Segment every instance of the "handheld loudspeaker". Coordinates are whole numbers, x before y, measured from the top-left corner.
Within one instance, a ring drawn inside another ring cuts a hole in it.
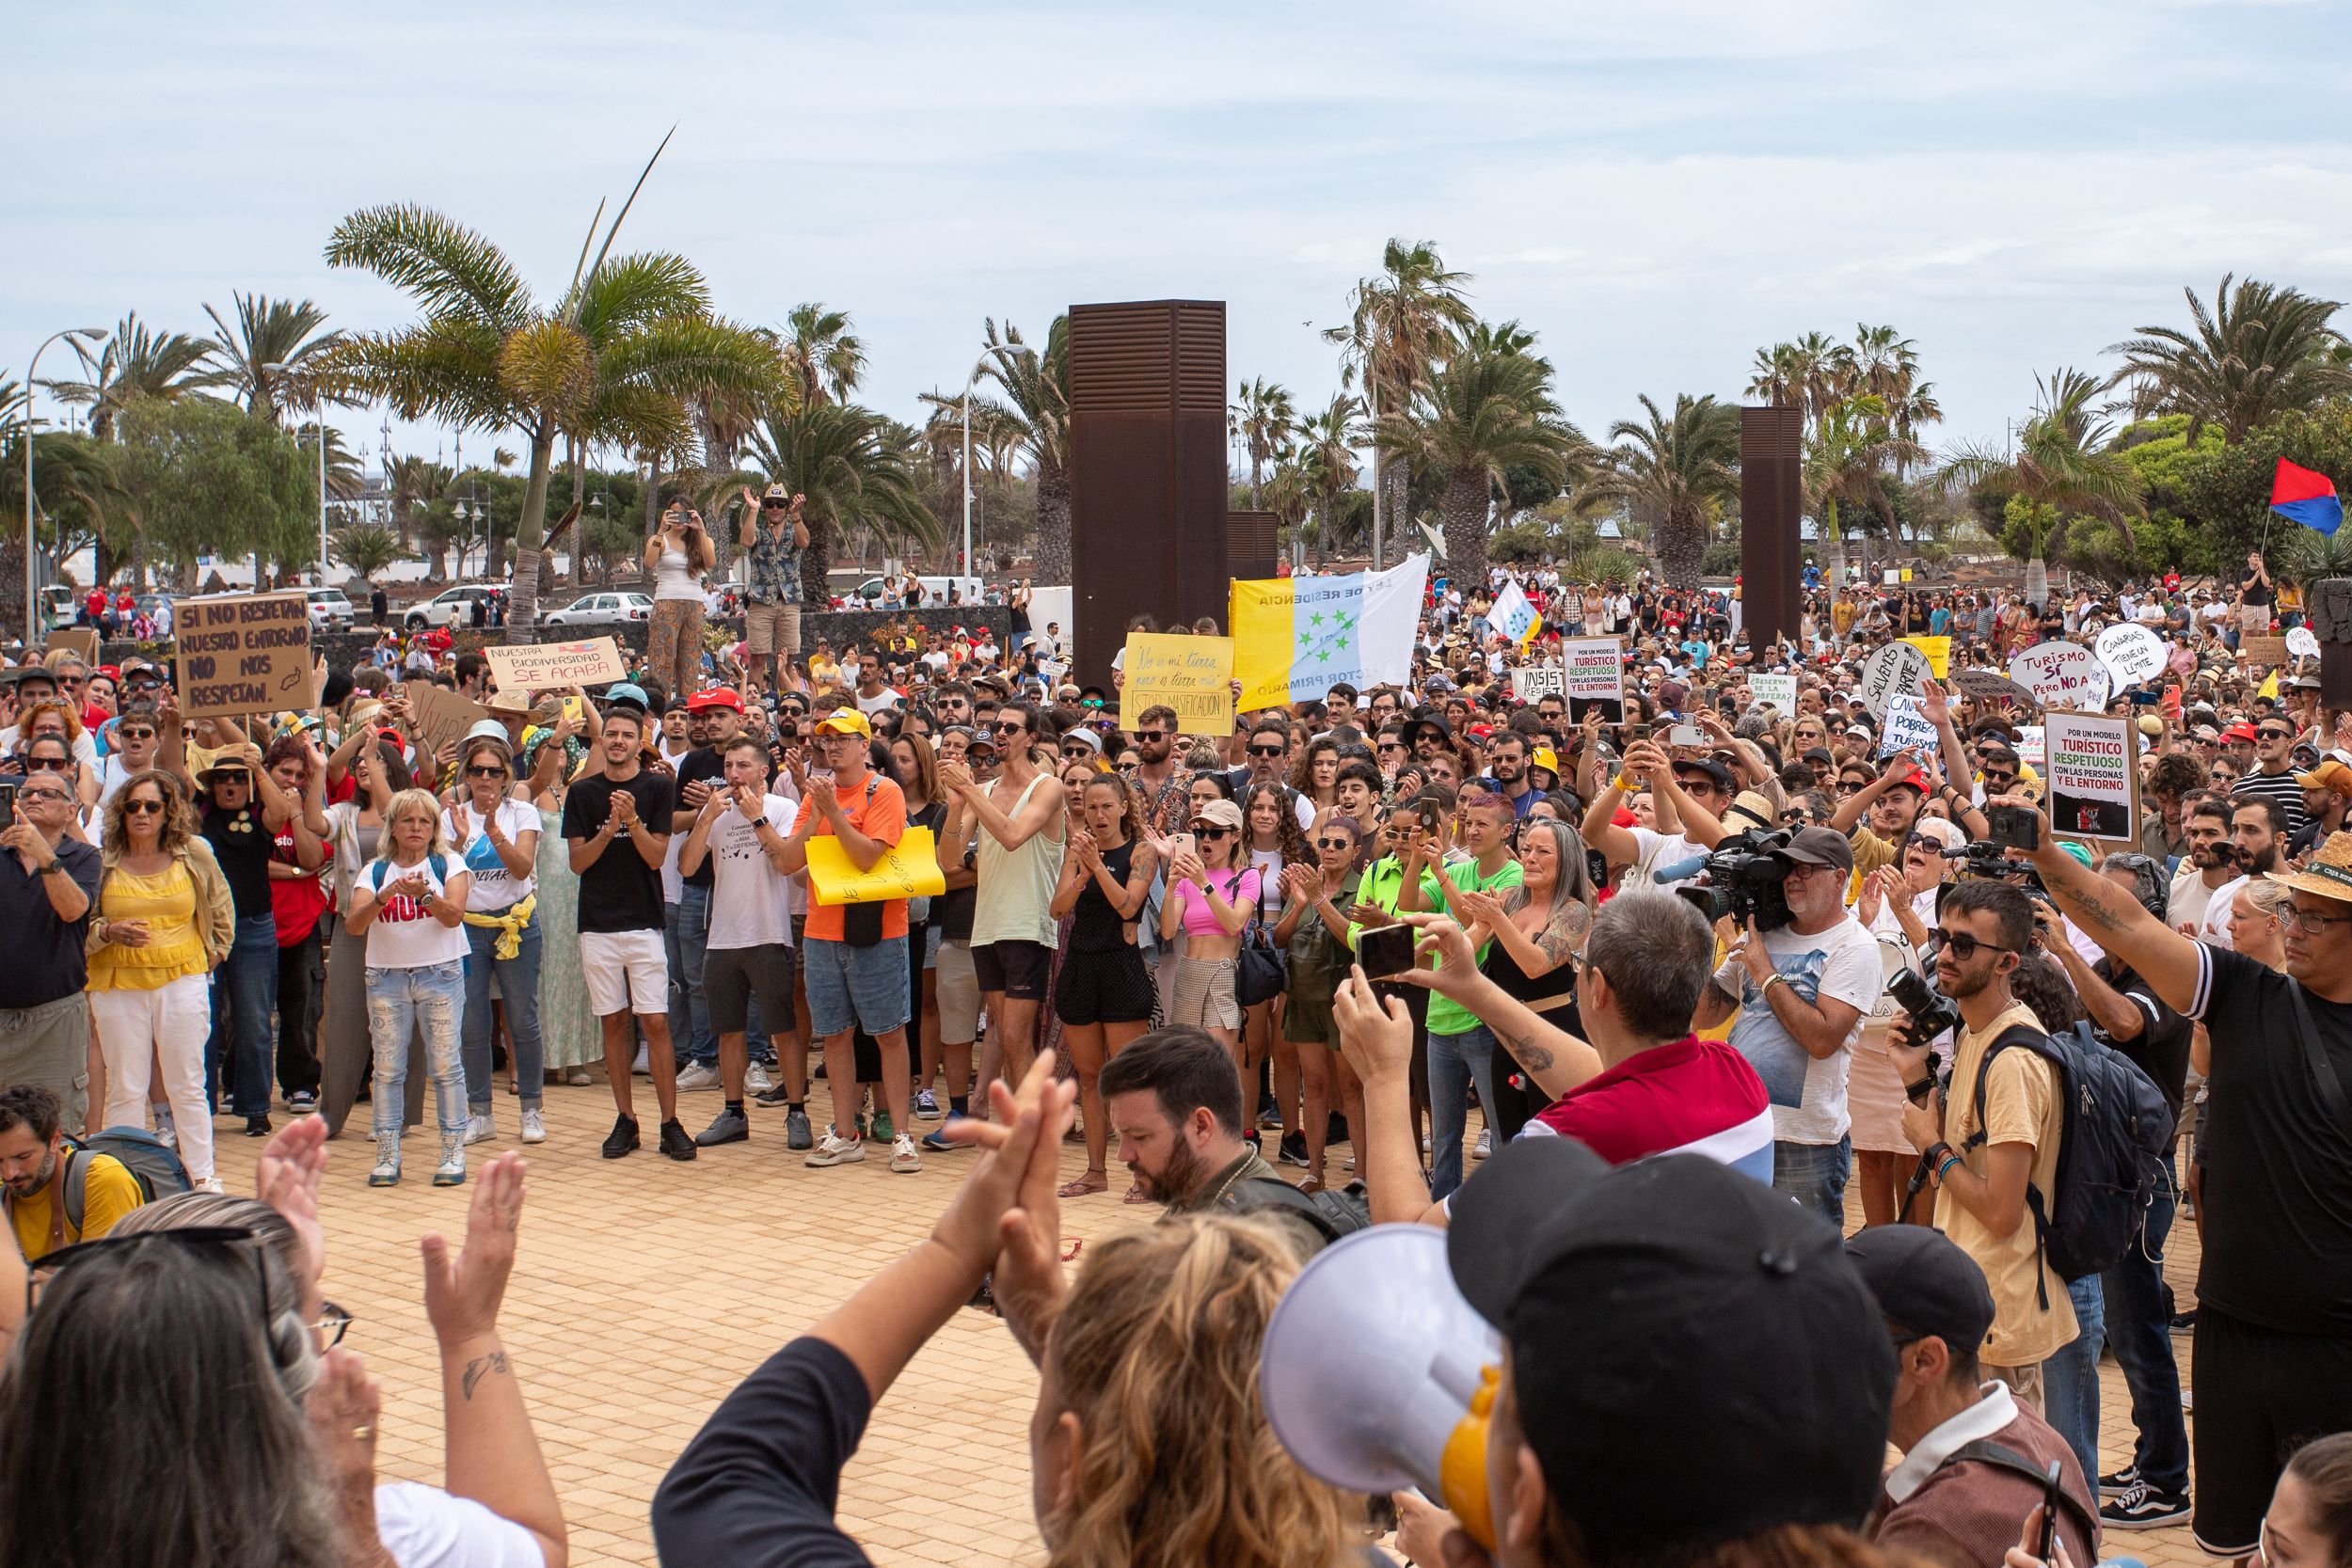
[[[1365,1494],[1416,1488],[1452,1511],[1481,1546],[1494,1545],[1485,1479],[1486,1431],[1501,1359],[1501,1338],[1462,1296],[1449,1271],[1444,1232],[1415,1224],[1388,1224],[1350,1235],[1321,1252],[1303,1268],[1279,1305],[1266,1330],[1260,1371],[1261,1401],[1279,1440],[1303,1468],[1327,1483]]]

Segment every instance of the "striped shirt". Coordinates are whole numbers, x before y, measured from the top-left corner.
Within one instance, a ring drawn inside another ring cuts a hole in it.
[[[2302,790],[2293,769],[2289,768],[2274,774],[2249,770],[2236,782],[2231,792],[2233,799],[2264,799],[2273,801],[2283,819],[2279,835],[2283,839],[2304,827],[2309,819],[2303,804]]]
[[[1527,1124],[1519,1136],[1561,1135],[1580,1139],[1613,1165],[1664,1153],[1698,1153],[1770,1184],[1773,1176],[1773,1117],[1763,1081],[1746,1058],[1724,1042],[1689,1037],[1642,1051],[1569,1091]]]

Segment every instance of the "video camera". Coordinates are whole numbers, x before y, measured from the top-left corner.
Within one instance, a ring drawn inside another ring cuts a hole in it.
[[[1677,894],[1694,904],[1710,923],[1727,916],[1742,927],[1752,917],[1761,932],[1788,927],[1794,919],[1782,885],[1790,863],[1774,857],[1773,851],[1786,848],[1794,837],[1791,829],[1770,832],[1752,831],[1725,837],[1704,861],[1705,885],[1676,888]]]

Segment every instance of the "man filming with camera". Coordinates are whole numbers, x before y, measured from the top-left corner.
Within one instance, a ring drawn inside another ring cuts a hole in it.
[[[1774,1185],[1804,1206],[1842,1227],[1844,1192],[1852,1161],[1847,1097],[1848,1050],[1883,986],[1876,941],[1848,911],[1843,896],[1855,859],[1845,835],[1827,828],[1806,827],[1765,852],[1786,865],[1779,886],[1789,918],[1781,922],[1775,910],[1747,916],[1744,934],[1733,931],[1733,947],[1699,1002],[1692,1026],[1703,1032],[1738,1013],[1727,1042],[1754,1066],[1768,1090],[1774,1117]]]

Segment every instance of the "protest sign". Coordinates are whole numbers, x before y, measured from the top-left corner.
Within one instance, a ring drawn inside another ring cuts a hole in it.
[[[100,634],[97,628],[73,626],[54,629],[47,634],[46,644],[49,649],[69,651],[87,663],[97,661],[100,646]]]
[[[1798,680],[1795,674],[1754,674],[1748,680],[1753,702],[1769,705],[1784,716],[1793,714],[1796,706]]]
[[[2317,657],[2320,652],[2319,641],[2309,626],[2298,626],[2287,632],[2284,641],[2289,653],[2297,657]]]
[[[1948,675],[1951,639],[1947,636],[1912,635],[1900,640],[1918,649],[1928,657],[1933,677],[1940,681]]]
[[[2275,636],[2245,636],[2239,641],[2238,657],[2242,662],[2259,667],[2286,665],[2290,657],[2287,639]]]
[[[2018,726],[2020,738],[2016,747],[2022,766],[2033,768],[2038,775],[2042,772],[2046,760],[2045,731],[2042,725]]]
[[[422,680],[410,680],[401,689],[410,702],[410,720],[421,752],[437,756],[443,746],[458,742],[472,725],[489,717],[487,710],[452,689]]]
[[[2032,692],[1996,672],[1973,668],[1963,668],[1954,673],[1953,682],[1963,694],[1976,699],[2003,700],[2025,703],[2033,701]]]
[[[501,690],[521,691],[598,685],[626,678],[627,669],[613,638],[607,636],[586,640],[539,644],[492,644],[482,649],[497,687]]]
[[[187,718],[246,715],[312,707],[316,701],[314,668],[310,650],[310,619],[305,593],[183,598],[174,607],[177,632],[175,662],[181,711]]]
[[[1531,704],[1547,695],[1565,695],[1565,671],[1558,665],[1545,664],[1517,667],[1510,671],[1514,696],[1522,702]]]
[[[1233,639],[1132,632],[1128,635],[1121,662],[1120,725],[1131,732],[1137,728],[1142,711],[1163,704],[1176,712],[1178,733],[1224,737],[1232,736],[1235,705],[1231,686],[1234,664]]]
[[[2095,655],[2113,678],[2113,689],[2120,690],[2156,679],[2168,668],[2168,650],[2162,641],[2147,627],[2134,624],[2122,624],[2110,627],[2101,634],[2094,644]]]
[[[2135,845],[2137,819],[2137,743],[2131,719],[2055,710],[2045,715],[2045,804],[2054,836],[2097,841],[2124,848]]]
[[[888,847],[873,866],[861,870],[850,858],[840,839],[827,832],[808,839],[807,870],[811,895],[816,903],[825,907],[943,895],[946,887],[930,829],[911,825],[897,844]]]
[[[1873,717],[1883,721],[1890,699],[1899,692],[1918,692],[1933,673],[1929,657],[1917,647],[1902,641],[1883,645],[1863,663],[1856,693]]]
[[[2043,707],[2096,708],[2105,705],[2109,691],[2108,673],[2090,650],[2075,643],[2053,641],[2024,650],[2011,658],[2009,673],[2011,679],[2024,686]]]
[[[1931,755],[1939,744],[1939,732],[1920,712],[1917,698],[1908,693],[1898,693],[1890,699],[1883,733],[1876,754],[1880,758],[1883,758],[1907,748]]]
[[[1620,724],[1625,719],[1623,651],[1622,639],[1613,636],[1565,639],[1562,643],[1565,690],[1571,722],[1581,722],[1587,715],[1597,712],[1602,723]]]

